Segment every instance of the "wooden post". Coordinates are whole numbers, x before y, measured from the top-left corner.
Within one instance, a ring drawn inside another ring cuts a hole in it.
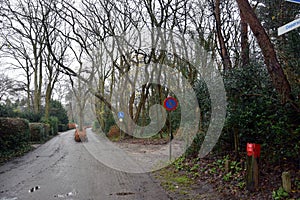
[[[246,186],[247,190],[251,191],[255,191],[258,188],[259,184],[259,169],[258,165],[260,153],[260,145],[258,144],[254,144],[248,143],[247,146],[247,155],[246,180]]]
[[[284,190],[289,193],[290,191],[291,193],[291,176],[289,172],[283,172],[282,175],[282,185]]]
[[[255,191],[258,187],[259,181],[258,162],[258,159],[254,157],[254,155],[250,156],[247,156],[247,167],[246,182],[246,186],[247,190],[251,191]]]
[[[225,173],[229,173],[229,160],[227,158],[225,161]]]

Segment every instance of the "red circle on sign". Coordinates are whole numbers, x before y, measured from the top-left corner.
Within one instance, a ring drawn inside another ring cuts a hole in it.
[[[176,109],[178,105],[178,102],[176,98],[172,97],[167,97],[164,101],[164,108],[168,111],[172,111]]]

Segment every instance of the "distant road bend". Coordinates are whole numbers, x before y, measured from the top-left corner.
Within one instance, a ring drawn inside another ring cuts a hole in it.
[[[169,197],[152,177],[149,173],[139,173],[135,174],[122,172],[109,168],[100,162],[93,156],[89,153],[88,149],[94,138],[98,136],[89,129],[87,133],[90,141],[86,143],[76,143],[73,138],[74,129],[60,134],[46,143],[38,147],[38,148],[22,157],[13,160],[0,167],[0,200],[50,200],[54,199],[83,200],[111,200],[124,199],[132,200],[136,199],[141,200],[162,200],[169,199]],[[119,159],[112,156],[108,159]]]

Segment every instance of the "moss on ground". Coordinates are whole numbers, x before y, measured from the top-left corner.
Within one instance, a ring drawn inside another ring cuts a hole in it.
[[[190,185],[194,184],[194,180],[193,180],[186,175],[177,171],[171,165],[170,167],[164,168],[156,172],[155,173],[155,177],[160,181],[161,185],[164,189],[165,190],[170,193],[175,193],[181,196],[185,196],[189,194],[191,189]]]

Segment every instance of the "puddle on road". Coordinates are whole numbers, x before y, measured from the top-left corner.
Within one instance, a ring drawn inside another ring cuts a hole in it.
[[[74,196],[76,196],[77,192],[75,190],[74,188],[74,190],[68,193],[62,194],[57,194],[53,196],[56,198],[64,198]]]

